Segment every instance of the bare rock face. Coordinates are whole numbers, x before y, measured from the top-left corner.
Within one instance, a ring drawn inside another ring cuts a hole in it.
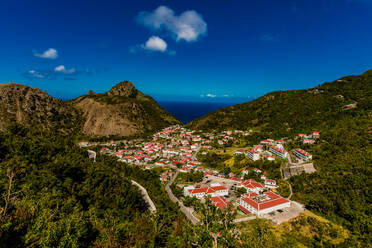
[[[109,91],[106,93],[110,96],[118,96],[125,97],[134,98],[137,96],[138,92],[133,83],[129,81],[122,81],[116,85]]]

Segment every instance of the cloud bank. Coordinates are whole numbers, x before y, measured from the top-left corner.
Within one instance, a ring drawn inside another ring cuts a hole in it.
[[[48,49],[42,53],[36,53],[35,51],[34,56],[37,57],[47,59],[57,59],[58,57],[58,52],[57,50],[53,48],[50,48]]]
[[[198,40],[202,36],[206,35],[207,31],[207,23],[205,22],[200,14],[193,10],[189,10],[184,12],[179,15],[176,15],[173,10],[165,6],[160,6],[152,12],[140,12],[137,18],[137,21],[147,27],[153,30],[164,30],[170,33],[173,38],[177,41],[183,40],[187,42],[193,42]]]

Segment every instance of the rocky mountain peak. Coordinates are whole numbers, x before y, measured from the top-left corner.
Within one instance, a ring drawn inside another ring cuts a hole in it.
[[[111,90],[106,93],[110,96],[120,96],[125,97],[134,98],[137,96],[138,92],[133,83],[129,81],[122,81],[111,88]]]

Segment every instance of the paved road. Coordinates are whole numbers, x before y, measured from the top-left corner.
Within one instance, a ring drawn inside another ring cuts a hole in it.
[[[149,196],[147,190],[142,186],[133,180],[131,180],[132,185],[133,185],[137,186],[140,190],[142,194],[143,199],[144,199],[147,204],[149,209],[151,212],[155,212],[156,211],[156,207],[155,205]]]
[[[175,174],[168,183],[165,187],[165,189],[168,195],[172,202],[176,203],[179,205],[180,209],[186,216],[194,225],[200,222],[200,220],[192,214],[193,211],[189,208],[183,205],[183,203],[176,197],[175,197],[170,188],[170,185],[173,183],[177,176],[179,172],[179,170],[177,169]]]

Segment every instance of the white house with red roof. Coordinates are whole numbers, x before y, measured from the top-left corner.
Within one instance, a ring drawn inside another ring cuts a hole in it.
[[[265,188],[265,185],[261,183],[256,182],[254,179],[247,179],[249,180],[244,180],[239,182],[236,187],[241,187],[245,188],[248,192],[253,192],[258,193],[262,192]]]
[[[239,204],[238,208],[247,214],[254,214],[259,216],[281,209],[290,207],[290,201],[282,197],[281,196],[270,191],[269,191],[259,195],[257,194],[247,194],[242,197],[238,200],[238,204]]]
[[[243,149],[239,149],[235,151],[234,154],[235,155],[237,155],[244,154],[244,150]]]
[[[247,155],[251,160],[255,161],[260,159],[260,155],[257,151],[253,150],[249,150],[247,151]]]
[[[275,180],[271,179],[266,179],[264,182],[266,188],[278,188],[278,187]]]
[[[89,146],[89,142],[85,141],[81,141],[83,142],[79,142],[78,145],[81,147],[88,147]]]
[[[294,155],[299,158],[305,161],[308,161],[312,159],[312,155],[309,153],[303,150],[298,148],[297,150],[296,148],[293,152]]]
[[[253,150],[257,152],[263,152],[263,146],[261,145],[253,145]]]
[[[312,134],[312,138],[316,138],[314,139],[320,138],[320,133],[318,132],[313,132]]]
[[[275,160],[275,157],[267,155],[264,157],[266,159],[264,160],[273,161]]]
[[[202,164],[200,161],[190,161],[186,164],[189,166],[196,166]]]
[[[224,197],[220,196],[213,196],[215,197],[211,197],[212,204],[221,210],[224,210],[226,207],[230,202],[225,199]]]
[[[284,144],[286,142],[283,140],[276,140],[275,143],[280,144]]]
[[[183,166],[182,168],[181,166],[180,172],[185,173],[187,173],[191,171],[191,168],[187,166]]]
[[[273,146],[269,148],[269,151],[275,155],[281,158],[287,158],[287,156],[288,152],[286,150],[282,149],[277,146]]]
[[[305,134],[299,134],[297,135],[301,138],[306,138],[308,136]]]
[[[222,196],[228,196],[228,190],[225,186],[217,185],[205,186],[201,187],[189,186],[184,188],[184,195],[187,196],[199,198],[203,198],[207,195],[210,195],[211,197]]]
[[[165,162],[163,161],[157,161],[156,160],[155,165],[160,166],[165,166]]]

